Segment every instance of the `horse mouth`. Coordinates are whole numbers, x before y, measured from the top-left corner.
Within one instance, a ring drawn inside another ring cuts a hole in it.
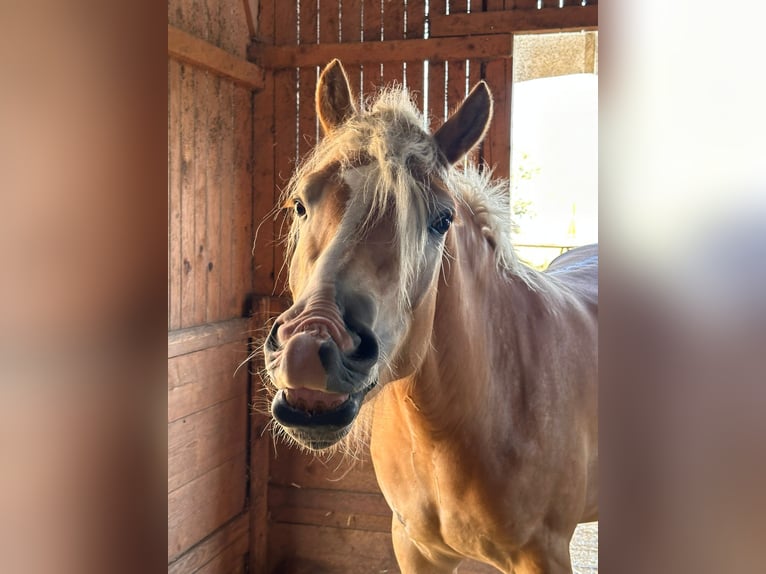
[[[312,450],[320,450],[331,447],[347,435],[359,412],[366,395],[376,385],[373,383],[364,389],[350,394],[328,393],[303,389],[280,389],[272,401],[271,411],[274,418],[295,441]]]

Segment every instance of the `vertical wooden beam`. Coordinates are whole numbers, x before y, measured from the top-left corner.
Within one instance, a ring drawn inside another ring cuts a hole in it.
[[[253,289],[256,294],[269,295],[274,292],[275,264],[275,229],[273,211],[275,204],[275,180],[274,176],[275,152],[274,73],[267,73],[264,77],[264,88],[254,94],[253,105],[253,138],[254,184],[253,205],[255,230],[253,239],[254,269]],[[274,16],[275,4],[274,0],[261,0],[256,35],[256,40],[268,44],[274,44]]]
[[[423,106],[424,99],[423,94],[423,60],[408,60],[406,67],[405,80],[410,96],[416,103],[419,109],[425,113]],[[409,0],[407,4],[407,27],[405,35],[407,39],[422,39],[424,35],[425,11],[425,0]]]
[[[221,249],[218,263],[221,286],[219,306],[222,314],[228,318],[234,315],[236,307],[235,290],[235,261],[233,245],[234,241],[234,227],[233,223],[236,219],[236,208],[234,204],[234,160],[233,137],[237,127],[234,123],[233,110],[233,99],[234,83],[222,81],[220,99],[222,109],[221,118],[221,129],[224,135],[219,160],[222,166],[222,177],[219,189],[219,199],[221,218],[224,223],[220,230]]]
[[[401,40],[404,36],[404,5],[403,0],[387,0],[383,2],[383,35],[385,41],[394,40]],[[391,62],[383,65],[382,84],[386,86],[403,83],[403,62]]]
[[[355,42],[359,42],[362,36],[362,0],[342,0],[341,9],[341,42],[346,43]],[[358,104],[361,104],[363,92],[362,79],[362,69],[360,65],[346,65],[344,62],[344,67],[348,76],[352,94],[358,98]]]
[[[379,42],[381,37],[381,31],[383,24],[381,10],[381,0],[363,0],[363,36],[364,42]],[[363,90],[364,98],[377,92],[382,85],[383,81],[381,74],[381,66],[378,64],[367,64],[363,66]]]
[[[260,295],[269,295],[275,290],[275,229],[273,213],[276,189],[274,171],[276,163],[275,118],[275,74],[268,72],[265,76],[264,88],[253,96],[253,152],[254,165],[253,184],[254,188],[253,203],[255,234],[253,249],[254,255],[253,291]],[[268,443],[264,447],[263,419],[251,411],[250,426],[249,494],[250,510],[249,573],[257,574],[268,574],[268,487],[269,466]],[[255,40],[273,45],[274,37],[276,0],[261,0]],[[263,392],[259,375],[250,375],[250,394],[251,402]],[[259,333],[264,322],[262,303],[254,307],[255,315],[251,324],[254,332]],[[251,372],[260,372],[257,358],[254,363],[247,365]],[[259,341],[251,341],[252,351]]]
[[[168,184],[169,190],[169,298],[169,319],[168,330],[174,330],[180,328],[181,322],[181,285],[183,273],[182,244],[181,175],[182,175],[181,164],[181,70],[182,64],[169,58],[168,62],[169,84],[169,92],[168,96],[169,110],[168,126],[169,164]]]
[[[297,150],[298,117],[297,112],[297,70],[293,68],[274,72],[274,115],[275,119],[274,192],[274,205],[278,203],[283,189],[289,180],[295,165]],[[279,3],[279,9],[275,11],[274,39],[277,45],[295,45],[297,41],[297,11],[295,2]],[[278,241],[275,245],[274,261],[275,273],[275,294],[280,295],[287,292],[284,245]],[[279,237],[284,236],[286,220],[280,215],[275,222],[275,234]]]
[[[299,74],[298,150],[298,162],[314,147],[316,142],[317,126],[317,121],[314,102],[317,76],[317,66],[300,67]],[[316,0],[300,0],[300,35],[299,39],[301,45],[314,45],[318,43],[317,33],[318,13]]]
[[[483,147],[483,160],[489,167],[494,169],[495,177],[510,178],[510,139],[511,135],[510,122],[511,115],[512,73],[512,58],[487,62],[484,67],[484,79],[488,84],[494,96],[494,113],[492,122]],[[509,5],[513,0],[487,0],[487,11],[495,11],[504,10],[506,1]],[[519,0],[514,0],[518,4]]]
[[[180,292],[181,302],[180,327],[194,326],[193,316],[195,293],[195,286],[192,268],[195,258],[194,215],[194,117],[195,69],[185,64],[180,64],[180,86],[181,102],[179,135],[181,143],[180,179],[181,195],[180,205],[181,213],[181,248],[182,266]]]
[[[235,307],[231,316],[240,316],[248,314],[251,310],[247,308],[253,286],[253,255],[252,251],[253,227],[252,197],[253,193],[252,140],[253,119],[252,94],[250,90],[240,86],[234,86],[233,101],[233,115],[235,127],[234,140],[235,191],[234,195],[236,210],[233,220],[235,224],[234,243],[234,271]]]
[[[206,133],[208,154],[206,159],[208,187],[207,202],[208,225],[206,230],[207,260],[205,267],[207,288],[206,314],[206,322],[214,322],[224,318],[220,305],[222,285],[220,271],[221,233],[223,226],[231,224],[221,218],[221,187],[223,167],[221,160],[221,151],[224,141],[229,134],[224,134],[222,128],[221,83],[228,81],[216,76],[212,78],[211,89],[208,100],[209,128]]]
[[[194,184],[193,188],[194,196],[194,257],[192,261],[192,272],[194,277],[195,293],[191,323],[195,325],[202,324],[206,321],[207,276],[207,164],[208,99],[210,79],[210,73],[202,70],[195,70],[194,139]]]
[[[446,117],[444,109],[446,98],[445,71],[445,66],[444,62],[429,61],[429,90],[428,105],[429,109],[427,114],[432,132],[442,125]],[[431,0],[429,4],[429,15],[437,14],[442,15],[446,14],[446,0]]]

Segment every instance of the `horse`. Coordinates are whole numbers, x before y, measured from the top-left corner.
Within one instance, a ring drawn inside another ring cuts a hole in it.
[[[491,121],[493,100],[487,84],[480,81],[446,122],[431,135],[404,88],[387,88],[365,106],[358,105],[340,61],[335,60],[322,69],[316,89],[316,110],[324,137],[297,168],[285,190],[282,206],[292,213],[286,241],[289,288],[293,303],[271,326],[264,344],[264,362],[273,393],[270,410],[279,431],[306,450],[329,452],[361,435],[366,437],[379,486],[392,512],[392,541],[402,573],[453,573],[464,559],[477,560],[509,573],[571,573],[569,543],[577,523],[597,520],[597,246],[571,250],[542,273],[523,264],[510,241],[511,223],[507,181],[493,179],[490,170],[461,161],[483,138]]]

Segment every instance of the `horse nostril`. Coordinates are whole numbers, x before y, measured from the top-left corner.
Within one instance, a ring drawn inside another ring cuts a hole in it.
[[[282,326],[282,322],[276,320],[271,328],[268,336],[266,342],[265,346],[267,351],[273,352],[277,351],[280,347],[278,339],[278,329]]]
[[[372,368],[379,358],[379,347],[376,336],[369,328],[362,327],[355,330],[356,335],[359,337],[359,343],[350,357],[361,366]]]

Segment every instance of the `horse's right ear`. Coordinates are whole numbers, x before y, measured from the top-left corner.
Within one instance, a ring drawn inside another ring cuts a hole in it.
[[[346,74],[339,60],[335,59],[323,69],[318,81],[316,92],[316,111],[323,129],[327,133],[344,122],[356,112],[356,108]]]
[[[491,120],[493,108],[492,95],[486,83],[482,80],[473,89],[458,109],[434,134],[434,139],[450,165],[454,164],[483,139]]]

